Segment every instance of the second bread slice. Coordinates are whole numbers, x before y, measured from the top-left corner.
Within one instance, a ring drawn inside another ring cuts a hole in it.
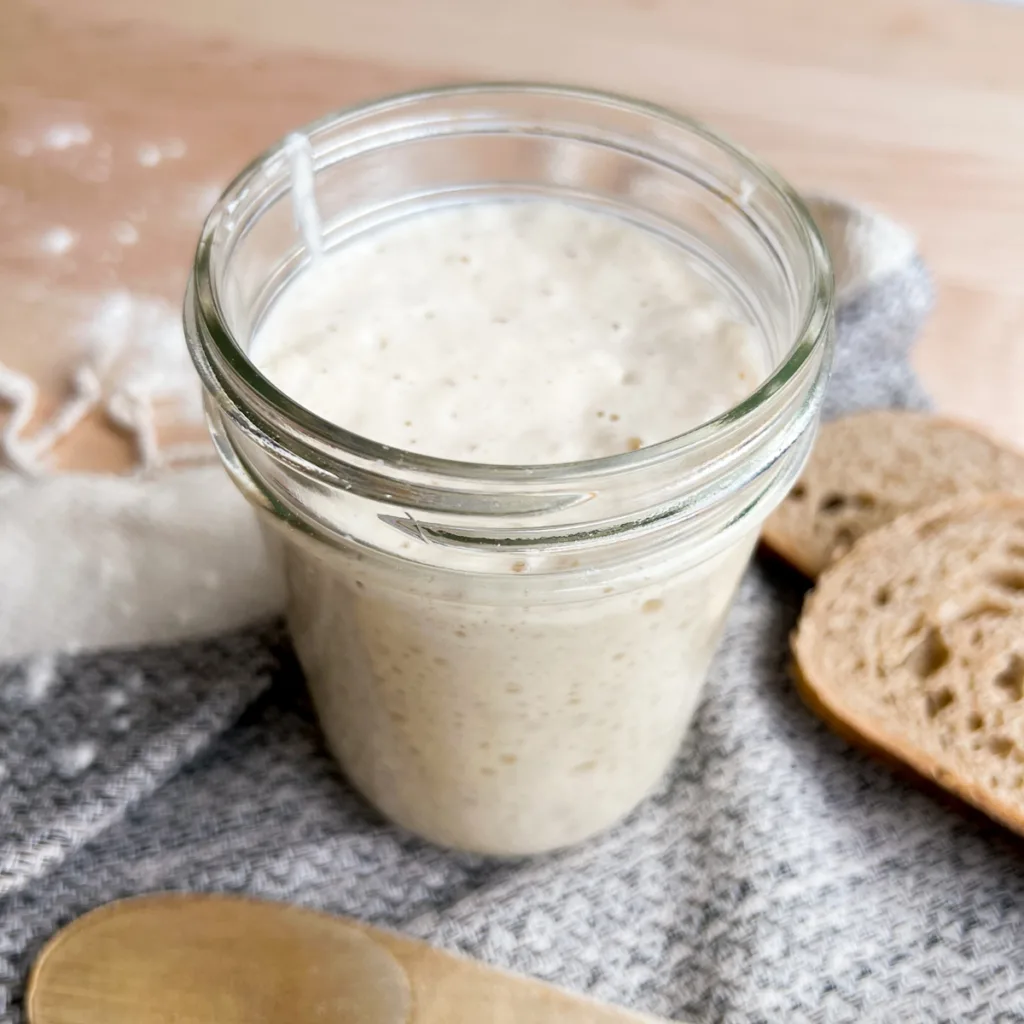
[[[858,538],[904,513],[954,496],[997,491],[1024,494],[1024,456],[1005,448],[969,426],[930,415],[904,411],[879,410],[847,417],[824,425],[801,479],[765,525],[763,538],[767,545],[808,576],[815,577]]]
[[[806,701],[839,731],[905,764],[1017,831],[1024,834],[1024,498],[992,495],[959,500],[907,515],[867,536],[823,575],[807,601],[793,641],[799,687]]]

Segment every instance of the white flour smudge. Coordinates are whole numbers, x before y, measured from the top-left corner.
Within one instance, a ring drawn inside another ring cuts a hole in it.
[[[101,295],[91,316],[80,327],[79,336],[108,396],[116,392],[126,393],[136,399],[172,398],[181,403],[182,413],[197,421],[202,417],[200,388],[184,342],[180,308],[159,297],[136,294],[124,289],[116,289]]]
[[[187,153],[187,146],[184,140],[176,138],[160,144],[154,143],[144,143],[137,148],[136,159],[141,166],[148,167],[154,167],[160,164],[164,159],[180,159]]]
[[[147,143],[140,146],[137,151],[136,156],[138,163],[145,167],[153,167],[159,164],[162,160],[162,155],[159,147],[154,144]]]
[[[101,296],[91,317],[81,326],[79,336],[85,345],[89,362],[99,377],[104,396],[103,406],[108,416],[135,439],[140,468],[147,470],[160,466],[162,458],[158,442],[155,405],[167,401],[172,403],[178,419],[190,422],[202,422],[201,390],[185,344],[180,308],[158,297],[135,294],[123,289],[116,289]]]
[[[206,217],[220,198],[224,187],[216,184],[207,184],[194,187],[189,189],[189,200],[180,207],[180,213],[182,220],[198,226]]]
[[[111,170],[109,165],[101,163],[96,163],[80,171],[79,178],[84,181],[94,183],[102,183],[108,181],[111,175]]]
[[[65,150],[75,146],[86,145],[92,140],[93,135],[91,130],[87,125],[79,123],[59,123],[49,127],[43,135],[43,145],[47,148],[53,150]]]
[[[77,243],[79,238],[78,233],[64,226],[55,226],[44,233],[40,241],[40,245],[44,252],[54,255],[63,255],[72,249]]]
[[[118,221],[113,226],[111,231],[112,235],[117,243],[123,246],[130,246],[136,244],[139,239],[139,231],[133,224],[128,221]]]
[[[100,183],[110,180],[113,168],[113,146],[109,143],[104,143],[91,148],[86,159],[78,162],[74,170],[75,176],[81,180],[93,183]]]
[[[202,423],[202,392],[186,348],[179,307],[157,296],[136,294],[122,288],[100,294],[77,327],[76,336],[82,348],[81,361],[70,377],[68,395],[63,405],[38,430],[27,432],[37,405],[37,387],[30,377],[0,363],[0,407],[6,406],[12,411],[0,428],[0,463],[5,462],[24,475],[36,476],[46,471],[46,458],[55,444],[96,407],[101,407],[112,421],[130,433],[136,443],[140,470],[156,469],[165,459],[157,439],[157,415],[165,413],[184,423]]]
[[[0,364],[0,463],[32,477],[47,473],[53,446],[91,411],[101,409],[110,421],[130,433],[137,446],[139,468],[146,470],[180,458],[203,462],[211,456],[207,444],[180,452],[160,447],[158,428],[163,422],[196,426],[202,422],[202,395],[183,337],[180,306],[155,295],[134,293],[116,284],[118,273],[114,265],[128,258],[127,249],[140,245],[148,212],[145,206],[125,207],[105,226],[106,242],[95,251],[96,279],[108,283],[109,291],[77,295],[73,302],[78,306],[63,344],[78,342],[79,352],[71,351],[63,404],[41,425],[38,416],[40,396],[35,381],[19,368]],[[149,168],[186,157],[189,148],[183,137],[137,137],[135,144],[115,152],[113,144],[77,116],[59,116],[0,134],[0,145],[21,156],[59,161],[62,170],[83,182],[105,182],[122,163]],[[23,236],[26,252],[69,270],[86,237],[75,224],[43,223],[30,226]],[[220,196],[221,186],[200,182],[180,189],[172,216],[186,217],[195,227]],[[22,194],[0,186],[0,206],[5,214],[25,200]],[[28,288],[46,292],[46,281],[27,282],[19,298],[35,301]]]

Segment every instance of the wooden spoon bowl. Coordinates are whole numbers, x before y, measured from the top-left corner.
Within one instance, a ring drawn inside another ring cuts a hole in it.
[[[57,934],[40,953],[29,980],[25,1007],[31,1024],[372,1024],[656,1024],[655,1018],[598,1003],[531,979],[509,974],[356,921],[281,904],[217,895],[163,894],[116,902],[87,914]]]

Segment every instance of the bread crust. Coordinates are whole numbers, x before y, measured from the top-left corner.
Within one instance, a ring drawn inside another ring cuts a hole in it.
[[[824,425],[822,430],[856,428],[856,423],[885,418],[912,420],[917,423],[926,423],[936,429],[946,428],[963,432],[987,443],[1011,457],[1021,460],[1021,492],[1024,493],[1024,453],[973,424],[955,417],[936,415],[909,410],[876,409],[855,413]],[[805,533],[785,528],[785,511],[784,506],[767,519],[762,530],[761,540],[770,549],[808,578],[814,579],[827,568],[815,551],[817,545],[809,541]],[[806,468],[796,486],[805,485],[812,471]],[[901,514],[912,512],[925,505],[918,505],[913,508],[905,508]],[[820,447],[822,440],[820,435],[816,445]],[[815,513],[811,521],[815,521],[820,513]],[[973,488],[964,493],[978,493]]]

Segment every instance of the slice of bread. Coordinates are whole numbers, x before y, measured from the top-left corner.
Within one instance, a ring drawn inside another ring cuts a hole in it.
[[[826,570],[808,599],[792,641],[798,686],[806,702],[839,732],[896,760],[1024,835],[1024,497],[977,494],[905,515],[858,541],[850,553]]]
[[[762,534],[764,543],[805,574],[815,578],[829,563],[847,551],[856,539],[904,513],[954,496],[996,491],[1024,494],[1024,456],[1000,445],[967,425],[916,412],[885,410],[852,415],[823,426],[801,479],[766,523]]]

